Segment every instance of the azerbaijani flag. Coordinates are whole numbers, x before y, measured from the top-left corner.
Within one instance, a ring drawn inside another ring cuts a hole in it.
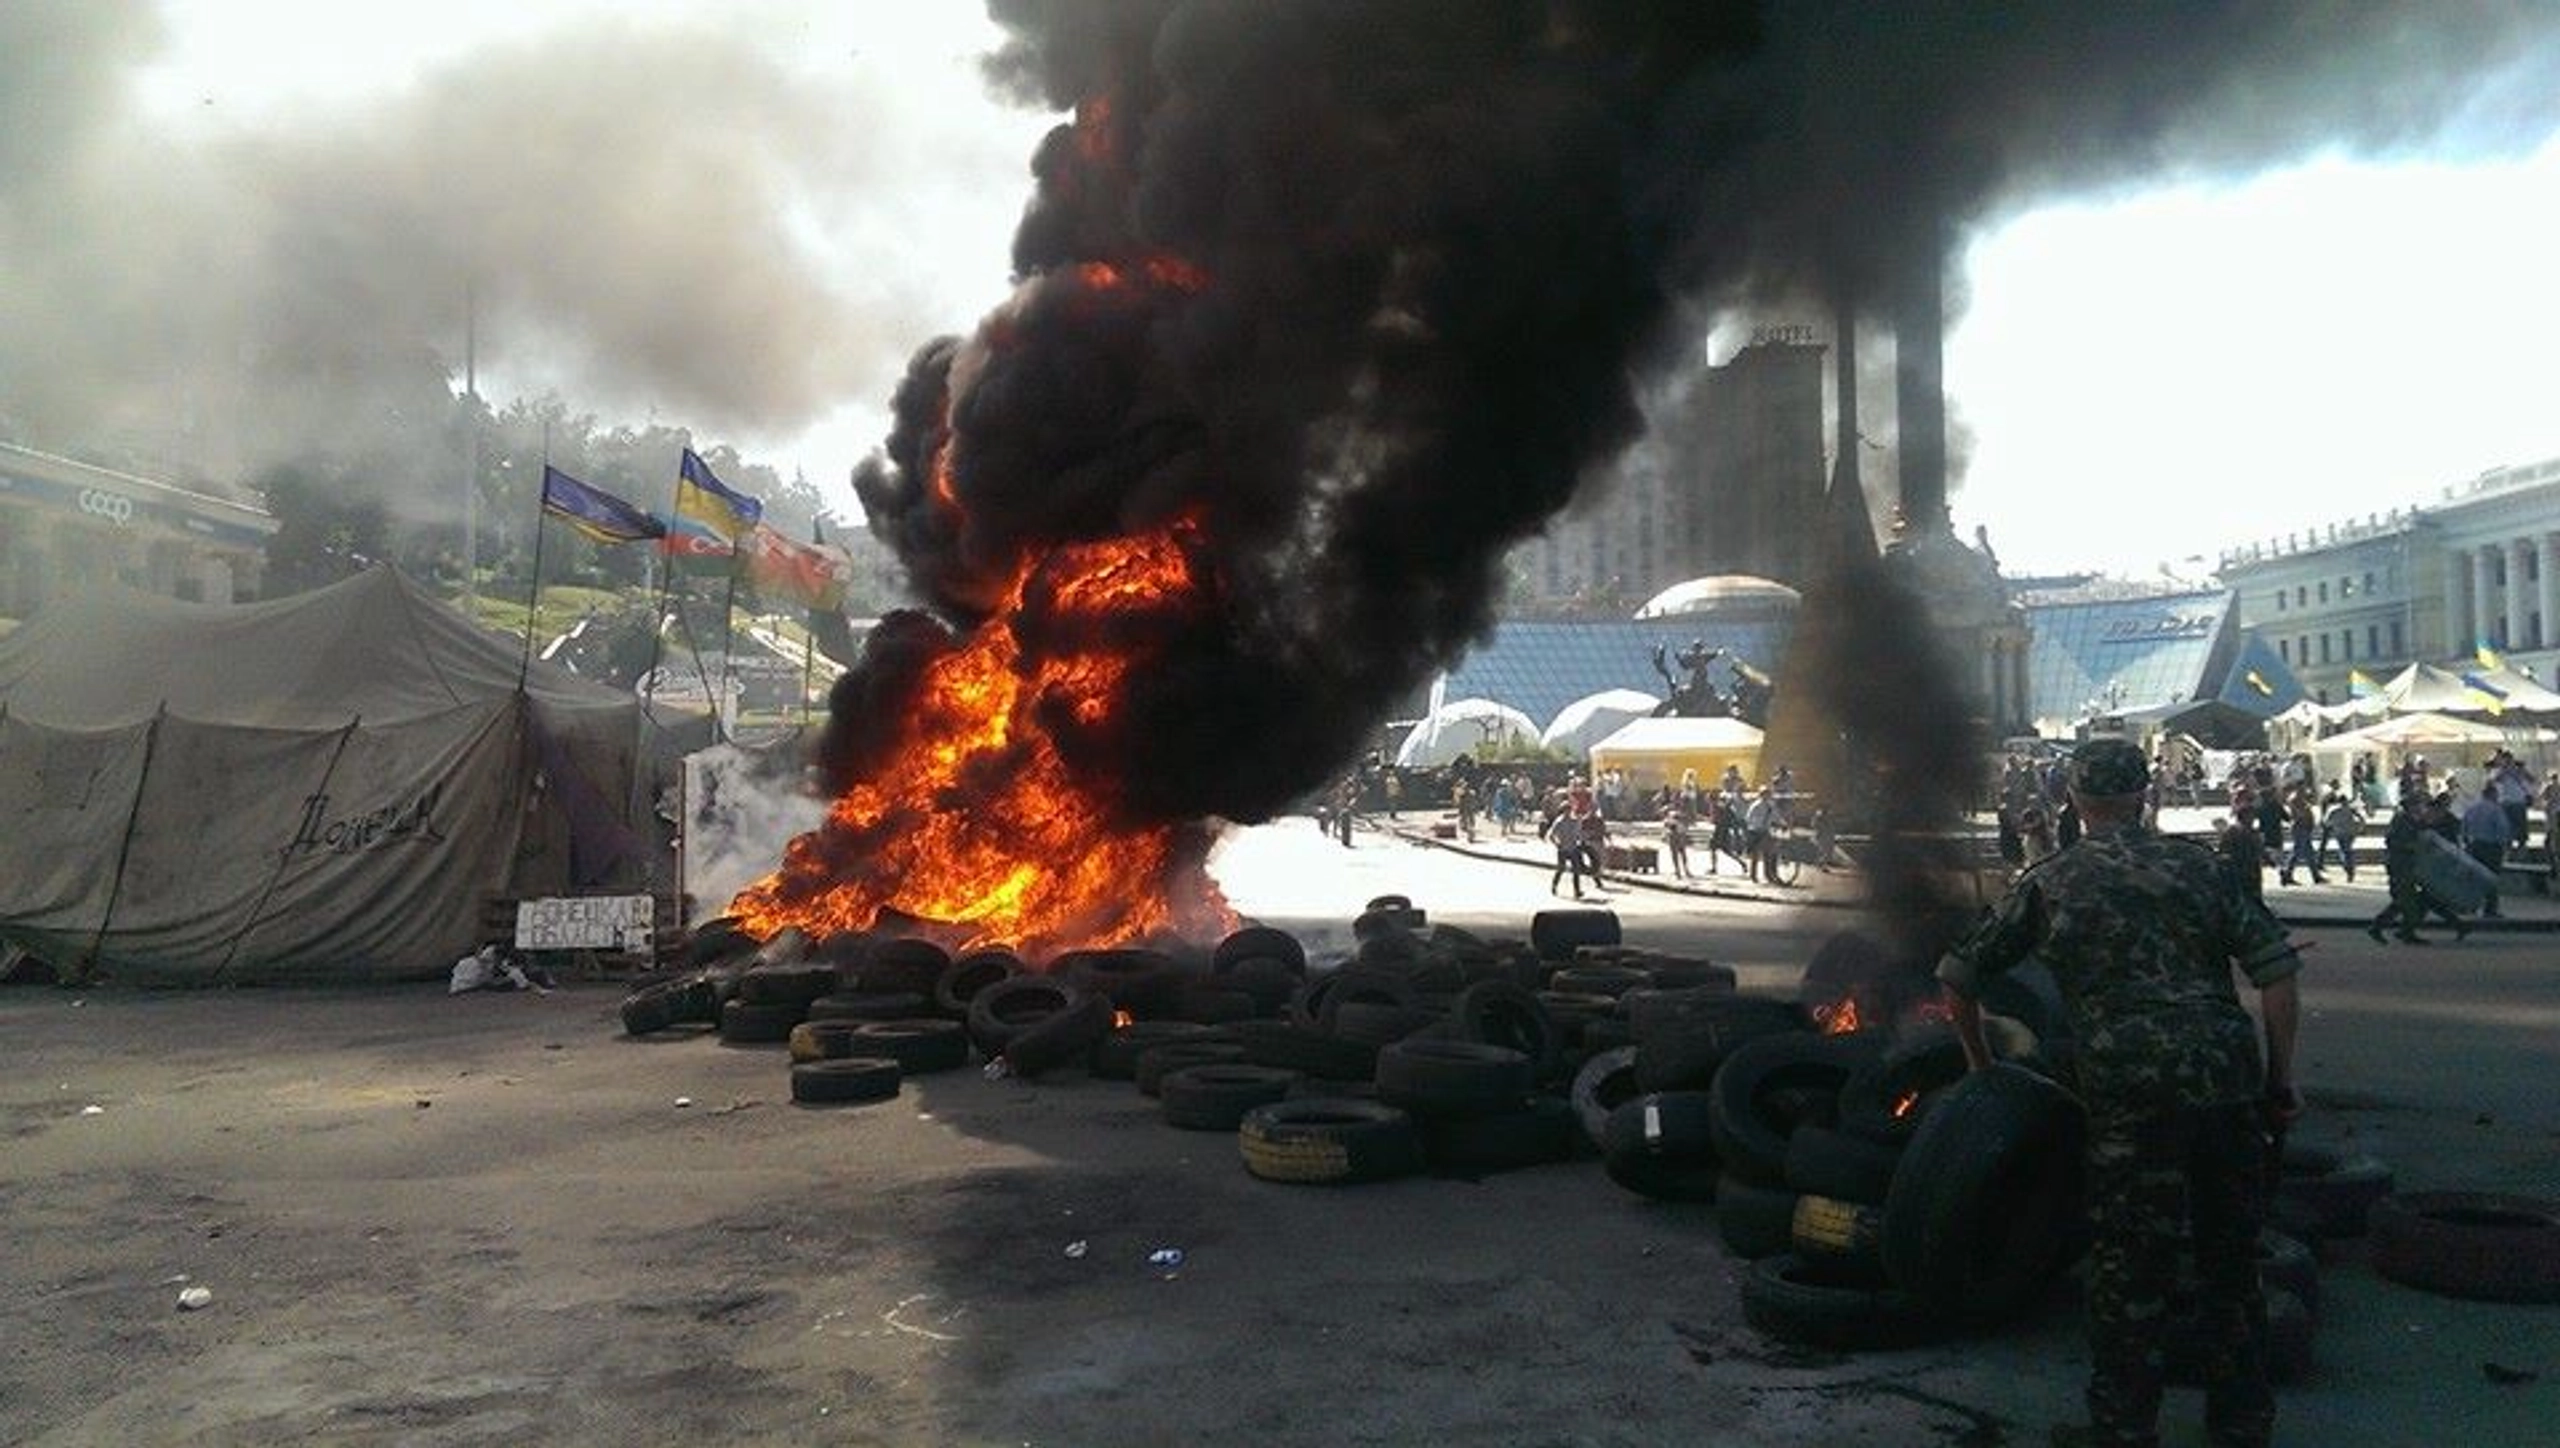
[[[811,610],[840,608],[849,584],[852,570],[850,557],[843,549],[821,543],[800,543],[759,522],[741,542],[749,577],[767,594],[785,597]]]

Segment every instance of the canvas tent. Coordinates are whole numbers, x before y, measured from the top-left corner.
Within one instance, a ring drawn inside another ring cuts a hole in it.
[[[1536,744],[1539,732],[1535,723],[1521,711],[1485,698],[1464,698],[1446,701],[1415,726],[1399,746],[1395,763],[1403,768],[1426,768],[1451,764],[1462,752],[1480,758],[1506,743],[1528,746]]]
[[[441,975],[474,943],[488,897],[640,890],[660,874],[652,807],[678,750],[631,696],[534,661],[519,690],[520,650],[455,613],[395,571],[380,567],[309,594],[242,606],[195,605],[106,584],[58,605],[0,641],[0,936],[59,963],[87,960],[116,979],[153,983],[383,980]]]
[[[1757,775],[1764,731],[1732,717],[1650,717],[1634,720],[1591,747],[1590,759],[1593,770],[1620,769],[1633,787],[1644,792],[1677,783],[1684,771],[1694,769],[1703,785],[1712,788],[1728,764],[1738,765],[1746,779]]]
[[[2345,776],[2355,755],[2373,754],[2387,777],[2410,755],[2421,755],[2437,766],[2473,766],[2483,763],[2503,747],[2534,758],[2552,742],[2552,731],[2529,726],[2507,727],[2428,713],[2399,714],[2356,730],[2327,736],[2305,746],[2323,776]]]
[[[1590,746],[1632,720],[1652,715],[1661,706],[1661,700],[1654,695],[1631,689],[1610,689],[1581,697],[1561,709],[1542,732],[1540,742],[1544,747],[1575,756],[1586,755]]]

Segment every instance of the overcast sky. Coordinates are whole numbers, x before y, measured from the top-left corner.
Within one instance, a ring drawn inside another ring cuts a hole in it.
[[[750,0],[377,0],[167,0],[154,26],[66,28],[64,43],[124,46],[109,92],[131,190],[164,186],[173,148],[247,155],[319,192],[369,198],[389,155],[439,156],[486,180],[453,197],[463,222],[409,217],[400,235],[441,236],[416,265],[427,331],[458,284],[437,269],[520,269],[548,285],[482,280],[481,388],[492,396],[550,390],[605,419],[674,422],[811,481],[850,514],[849,470],[885,431],[885,401],[913,347],[935,333],[965,330],[1006,291],[1006,258],[1035,140],[1055,119],[991,100],[973,62],[995,33],[976,5]],[[1971,452],[1953,504],[1961,533],[1983,523],[2011,571],[2094,568],[2140,576],[2255,539],[2424,500],[2488,467],[2560,456],[2559,142],[2501,134],[2463,159],[2377,167],[2330,155],[2275,172],[2094,199],[2057,196],[1970,239],[1967,308],[1950,332],[1947,379]],[[589,195],[577,178],[636,174],[577,151],[587,122],[548,137],[546,116],[623,118],[663,107],[649,138],[652,184]]]

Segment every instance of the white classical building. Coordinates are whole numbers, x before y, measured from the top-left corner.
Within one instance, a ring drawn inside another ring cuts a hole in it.
[[[2380,681],[2412,662],[2469,659],[2485,646],[2548,682],[2560,657],[2560,459],[2496,469],[2446,489],[2432,502],[2225,552],[2219,575],[2238,594],[2243,628],[2269,641],[2313,693],[2334,702],[2347,698],[2354,673]]]

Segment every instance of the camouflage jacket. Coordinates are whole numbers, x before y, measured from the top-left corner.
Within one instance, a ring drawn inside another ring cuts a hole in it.
[[[2255,1099],[2264,1080],[2252,1020],[2240,1004],[2231,974],[2235,964],[2260,988],[2296,972],[2301,962],[2280,926],[2262,906],[2243,897],[2217,854],[2203,845],[2129,827],[2087,837],[2028,870],[1975,930],[1940,962],[1937,976],[1960,995],[1974,996],[1982,983],[2036,955],[2048,966],[2064,1000],[2077,1043],[2077,1072],[2083,1098],[2093,1112],[2136,1112]]]

